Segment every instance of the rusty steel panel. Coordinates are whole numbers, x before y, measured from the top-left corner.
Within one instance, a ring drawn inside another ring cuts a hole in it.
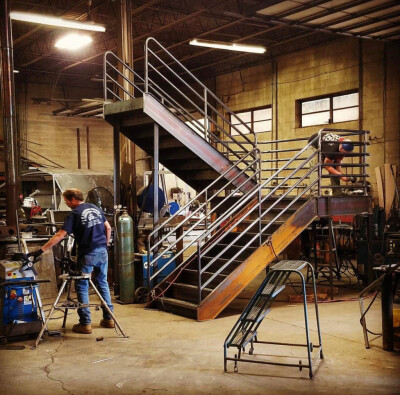
[[[198,309],[198,320],[201,321],[215,318],[259,273],[275,259],[275,254],[278,255],[308,226],[317,218],[316,199],[310,199],[278,229],[271,235],[271,242],[272,246],[262,245],[247,259],[226,278],[221,285],[210,294],[201,304]]]
[[[371,210],[372,196],[344,196],[342,197],[321,197],[317,199],[318,213],[319,217],[322,217],[335,215],[360,214]]]

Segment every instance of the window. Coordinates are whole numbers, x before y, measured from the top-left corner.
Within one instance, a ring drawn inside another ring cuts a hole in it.
[[[359,96],[358,92],[351,92],[347,93],[334,94],[309,100],[310,99],[302,100],[297,102],[299,116],[298,121],[299,127],[302,127],[350,121],[359,119]]]
[[[245,111],[238,112],[234,113],[243,121],[244,125],[235,117],[231,115],[230,121],[234,127],[231,127],[231,135],[239,135],[238,129],[242,134],[249,134],[249,130],[244,126],[246,125],[256,133],[267,132],[272,130],[272,113],[271,106],[267,107],[254,109]]]
[[[195,121],[185,121],[186,126],[187,125],[193,130],[200,135],[204,137],[204,118],[200,118]],[[208,122],[207,125],[208,127]]]

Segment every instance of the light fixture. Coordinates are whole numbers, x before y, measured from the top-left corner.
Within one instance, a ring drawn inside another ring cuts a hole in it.
[[[19,70],[14,69],[13,72],[14,73],[19,73]]]
[[[57,48],[61,49],[76,50],[81,48],[87,45],[92,42],[92,38],[89,36],[76,33],[71,33],[62,37],[56,41],[55,46]]]
[[[53,26],[63,27],[84,30],[103,32],[106,30],[104,26],[96,24],[89,22],[82,22],[44,15],[14,11],[10,13],[10,18],[14,20],[48,25]]]
[[[266,52],[266,48],[261,46],[257,46],[235,43],[229,43],[214,41],[202,40],[194,39],[189,42],[190,46],[191,45],[206,47],[211,48],[221,49],[241,52],[258,53],[262,54]]]

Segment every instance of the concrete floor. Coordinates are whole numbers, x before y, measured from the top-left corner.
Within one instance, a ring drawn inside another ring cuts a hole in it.
[[[20,341],[11,345],[25,345],[24,350],[8,350],[4,347],[0,348],[0,394],[76,394],[191,393],[212,394],[216,393],[247,394],[325,393],[334,394],[400,394],[400,353],[382,351],[380,339],[373,340],[371,349],[365,349],[363,340],[358,303],[353,301],[334,303],[320,303],[320,313],[325,359],[317,362],[314,380],[308,379],[308,369],[301,372],[296,368],[239,363],[239,372],[234,374],[232,361],[228,366],[228,373],[223,372],[223,342],[239,316],[235,313],[209,322],[199,322],[162,312],[145,310],[139,305],[115,305],[116,315],[129,337],[125,339],[117,335],[113,329],[104,329],[99,326],[101,311],[93,312],[93,335],[83,335],[72,333],[71,326],[78,321],[76,312],[72,311],[67,321],[67,327],[62,337],[46,337],[36,350],[30,350],[33,340]],[[304,318],[301,304],[276,303],[260,328],[259,340],[295,342],[304,342]],[[255,353],[304,356],[304,349],[256,345]],[[369,315],[368,322],[370,329],[380,331],[379,303]],[[51,329],[61,328],[61,319],[51,321]],[[95,341],[100,336],[104,337],[104,341]],[[316,344],[315,330],[312,335]],[[310,318],[315,310],[311,309]]]

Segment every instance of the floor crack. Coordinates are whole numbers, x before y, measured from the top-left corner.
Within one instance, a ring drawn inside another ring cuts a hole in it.
[[[68,390],[65,386],[65,384],[62,380],[58,379],[56,379],[50,376],[50,367],[55,361],[55,356],[61,348],[64,342],[64,337],[56,349],[51,355],[50,358],[51,358],[51,362],[44,367],[43,370],[46,374],[46,377],[53,381],[58,382],[61,384],[61,388],[69,394],[73,395],[72,394],[72,392]]]

